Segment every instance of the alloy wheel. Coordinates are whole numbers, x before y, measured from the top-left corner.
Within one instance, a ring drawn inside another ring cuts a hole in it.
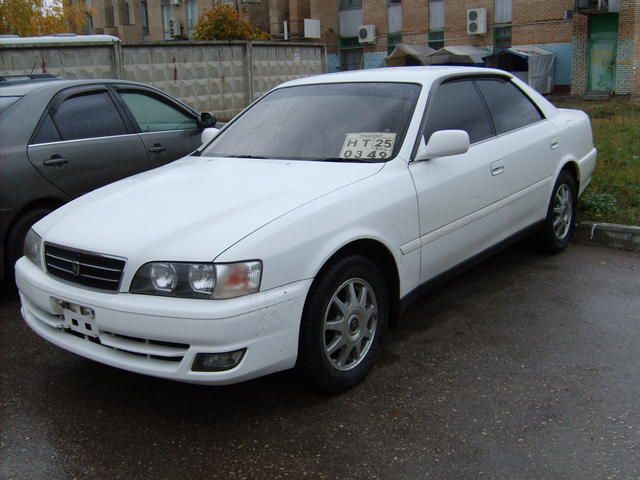
[[[324,317],[324,350],[326,357],[335,369],[343,371],[350,370],[360,364],[370,350],[376,332],[378,321],[378,305],[373,289],[364,279],[354,278],[343,282],[336,290],[328,304]]]
[[[573,220],[573,198],[570,187],[566,184],[562,183],[558,188],[554,197],[553,214],[553,230],[558,240],[564,240],[568,234]]]

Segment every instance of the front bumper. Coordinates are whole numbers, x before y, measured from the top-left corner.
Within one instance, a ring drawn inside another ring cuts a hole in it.
[[[16,263],[16,280],[20,293],[23,319],[41,337],[69,351],[102,363],[134,372],[185,382],[207,384],[231,384],[293,367],[297,357],[299,328],[305,299],[312,280],[305,280],[267,291],[231,300],[201,300],[170,298],[122,293],[104,293],[76,287],[53,279],[24,257]],[[99,340],[71,334],[55,307],[55,298],[94,309]],[[220,372],[195,372],[191,370],[196,353],[222,353],[246,348],[242,361],[233,369]]]

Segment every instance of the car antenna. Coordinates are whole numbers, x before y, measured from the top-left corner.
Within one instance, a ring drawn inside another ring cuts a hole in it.
[[[33,67],[29,75],[32,75],[37,65],[37,61],[36,63],[34,63]]]

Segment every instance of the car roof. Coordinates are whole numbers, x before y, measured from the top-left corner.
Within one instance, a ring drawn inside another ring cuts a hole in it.
[[[78,80],[50,79],[45,80],[37,80],[21,83],[0,85],[0,96],[22,96],[35,90],[43,92],[52,91],[58,91],[62,89],[77,86],[109,83],[126,84],[145,87],[150,86],[140,83],[117,79],[82,79]]]
[[[348,71],[328,74],[319,75],[292,80],[281,85],[278,87],[325,83],[360,82],[405,82],[425,84],[429,84],[440,78],[461,75],[499,75],[511,78],[511,74],[502,70],[476,67],[452,66],[416,66],[412,67],[391,67],[372,69]]]

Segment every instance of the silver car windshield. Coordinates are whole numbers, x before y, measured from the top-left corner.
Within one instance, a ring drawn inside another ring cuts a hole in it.
[[[301,160],[377,162],[389,160],[397,155],[410,122],[421,87],[417,84],[361,82],[307,85],[282,88],[269,93],[227,127],[201,154],[205,156],[215,156],[249,158],[271,158]]]

